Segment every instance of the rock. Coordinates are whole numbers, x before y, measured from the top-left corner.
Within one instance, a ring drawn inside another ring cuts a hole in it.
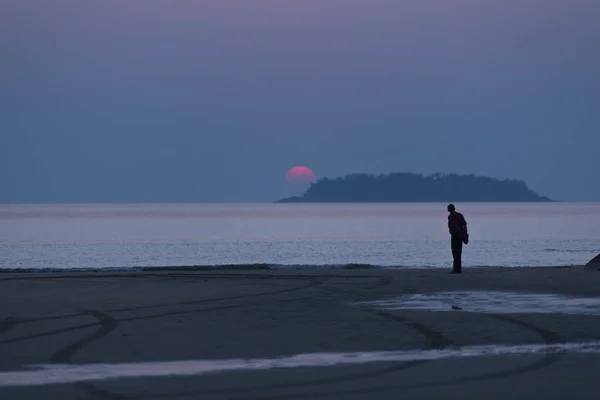
[[[457,310],[462,310],[462,308],[458,306],[454,305],[452,305],[452,309]]]
[[[599,270],[600,272],[600,254],[599,254],[587,263],[585,267],[587,269],[595,270]]]
[[[380,284],[383,285],[387,285],[391,284],[393,278],[390,276],[380,277]]]

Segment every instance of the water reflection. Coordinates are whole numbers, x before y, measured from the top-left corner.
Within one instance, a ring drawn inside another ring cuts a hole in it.
[[[415,294],[406,295],[391,299],[359,303],[360,304],[390,310],[410,309],[415,310],[444,311],[460,310],[470,312],[495,313],[553,313],[587,315],[600,315],[600,298],[586,298],[565,296],[556,294],[548,294],[490,291],[451,291],[449,292],[442,292]]]
[[[30,386],[72,383],[85,381],[140,377],[190,376],[237,371],[251,371],[284,368],[313,367],[324,367],[365,364],[379,362],[427,361],[461,357],[465,358],[498,356],[539,355],[553,353],[600,353],[600,341],[583,343],[541,344],[515,345],[511,346],[501,345],[492,345],[451,348],[443,350],[334,353],[310,353],[278,358],[264,359],[195,360],[183,361],[106,364],[82,364],[44,365],[32,366],[25,370],[0,372],[0,387],[13,386]]]

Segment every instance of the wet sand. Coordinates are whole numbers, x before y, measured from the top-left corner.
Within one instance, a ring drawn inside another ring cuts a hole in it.
[[[495,398],[596,398],[598,367],[600,363],[600,319],[595,301],[600,295],[600,272],[574,268],[494,268],[466,270],[462,275],[449,275],[447,270],[235,271],[188,272],[0,274],[0,399],[62,399],[293,399],[332,398],[349,399],[444,398],[458,396]],[[402,304],[412,296],[439,292],[467,293],[459,305],[454,297],[436,297],[435,311],[428,310],[426,300],[419,309],[402,309]],[[508,294],[484,296],[489,291],[516,292],[527,296],[528,308],[522,313],[520,299]],[[569,299],[568,313],[559,313],[560,297],[538,298],[528,294],[553,294]],[[479,291],[477,307],[470,309],[471,291]],[[590,343],[590,348],[582,352],[572,345]],[[577,302],[592,301],[578,313]],[[486,296],[494,307],[486,311]],[[492,344],[495,351],[482,351]]]

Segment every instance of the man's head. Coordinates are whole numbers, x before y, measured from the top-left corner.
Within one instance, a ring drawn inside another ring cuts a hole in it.
[[[447,207],[448,212],[453,212],[455,211],[455,207],[454,204],[449,204]]]

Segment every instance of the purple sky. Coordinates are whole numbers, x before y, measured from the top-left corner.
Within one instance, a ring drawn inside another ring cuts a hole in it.
[[[4,0],[0,1],[0,55],[0,202],[157,201],[271,201],[286,194],[285,171],[296,164],[311,166],[319,176],[336,176],[354,172],[458,172],[525,179],[539,193],[565,200],[600,200],[598,161],[600,135],[600,2],[594,0],[300,0],[290,1],[162,0],[126,1]]]

